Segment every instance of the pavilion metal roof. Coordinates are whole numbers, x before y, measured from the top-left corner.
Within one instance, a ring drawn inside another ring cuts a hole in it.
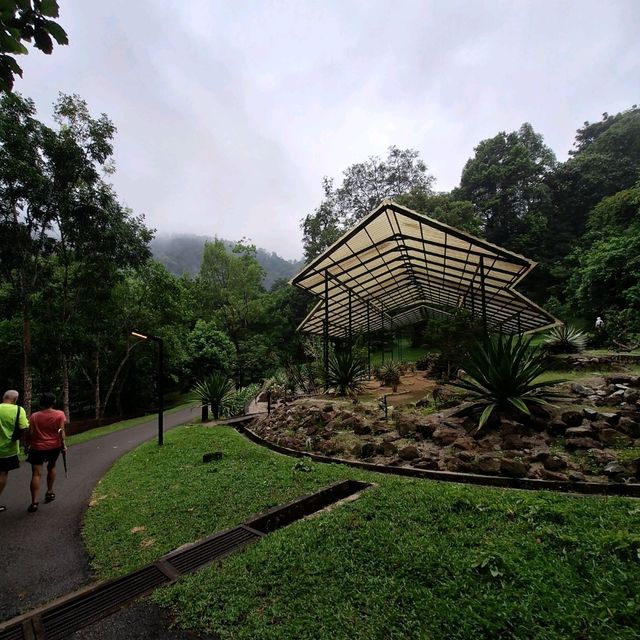
[[[330,337],[340,337],[416,323],[426,317],[449,317],[458,309],[465,309],[473,316],[482,320],[485,308],[487,327],[510,333],[524,333],[558,325],[558,320],[513,289],[538,263],[385,199],[370,215],[357,223],[324,252],[304,267],[290,283],[316,295],[321,299],[297,329],[307,333],[322,334],[326,318]]]

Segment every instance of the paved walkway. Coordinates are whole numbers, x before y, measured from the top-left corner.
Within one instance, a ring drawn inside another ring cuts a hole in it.
[[[63,595],[91,582],[92,576],[80,533],[82,520],[95,484],[121,455],[157,435],[157,418],[143,424],[70,447],[68,454],[69,477],[65,479],[61,459],[58,465],[58,476],[54,489],[57,497],[53,503],[45,504],[41,498],[39,510],[34,514],[26,512],[30,502],[30,465],[23,463],[18,471],[10,472],[7,485],[0,499],[1,503],[7,506],[7,511],[0,513],[0,621],[4,621],[52,599]],[[164,415],[165,430],[200,417],[198,406]],[[43,496],[47,485],[43,476],[42,490]]]

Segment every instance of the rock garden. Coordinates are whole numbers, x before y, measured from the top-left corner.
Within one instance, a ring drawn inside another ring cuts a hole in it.
[[[515,412],[495,412],[479,430],[477,417],[464,415],[464,409],[470,398],[451,386],[425,382],[424,374],[409,372],[402,376],[396,394],[376,382],[368,382],[362,395],[355,399],[320,396],[300,399],[276,406],[270,414],[257,418],[250,427],[258,436],[285,447],[350,460],[357,460],[393,466],[410,466],[423,469],[576,482],[640,482],[640,380],[638,376],[615,372],[605,376],[592,376],[554,386],[563,398],[551,406],[533,406],[530,416]],[[422,390],[424,396],[416,400],[417,390]],[[383,398],[387,392],[386,418]]]

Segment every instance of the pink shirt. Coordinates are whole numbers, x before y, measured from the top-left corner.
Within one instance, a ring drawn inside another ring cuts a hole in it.
[[[61,435],[58,430],[64,427],[66,419],[65,415],[62,411],[53,409],[46,409],[32,414],[29,419],[31,439],[31,448],[35,450],[46,450],[61,447]]]

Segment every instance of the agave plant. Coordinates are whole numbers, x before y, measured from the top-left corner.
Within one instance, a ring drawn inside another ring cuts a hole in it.
[[[329,356],[328,369],[327,386],[335,389],[336,393],[340,395],[355,395],[361,391],[363,387],[363,381],[367,374],[367,363],[360,352],[356,350],[347,350],[343,351],[336,351]]]
[[[475,410],[482,409],[478,429],[482,428],[494,411],[515,409],[519,413],[530,415],[530,405],[549,405],[548,399],[559,394],[544,388],[565,381],[561,379],[539,382],[534,382],[548,368],[544,352],[531,346],[531,339],[520,336],[507,336],[500,334],[485,343],[478,342],[469,350],[464,367],[465,377],[451,384],[471,392],[479,399],[468,409]]]
[[[562,325],[552,328],[546,335],[543,342],[546,349],[559,353],[574,353],[584,351],[588,340],[588,335],[575,327],[568,325]]]
[[[223,373],[219,372],[215,372],[195,384],[193,390],[198,396],[203,404],[210,404],[215,419],[218,419],[223,408],[225,401],[232,392],[234,387],[233,382]]]
[[[382,364],[378,368],[376,375],[376,378],[381,381],[382,385],[387,386],[391,386],[395,392],[400,382],[400,377],[403,371],[402,365],[394,361]]]

